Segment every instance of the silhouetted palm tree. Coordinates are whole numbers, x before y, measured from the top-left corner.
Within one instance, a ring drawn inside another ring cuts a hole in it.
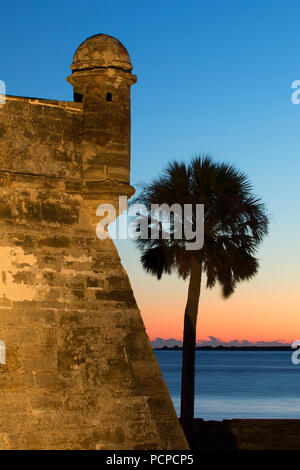
[[[196,327],[202,272],[206,274],[206,286],[211,289],[218,281],[222,287],[223,297],[230,296],[239,282],[253,278],[258,269],[258,260],[256,256],[257,247],[268,231],[268,219],[263,203],[252,194],[252,187],[247,177],[231,165],[214,163],[210,157],[200,157],[192,160],[190,164],[174,162],[169,164],[161,176],[150,184],[143,185],[139,194],[134,201],[146,205],[150,215],[151,204],[180,204],[182,211],[184,204],[191,204],[193,210],[190,220],[196,230],[196,204],[204,204],[204,244],[201,250],[186,250],[187,238],[177,240],[175,234],[177,230],[174,216],[166,230],[162,219],[159,224],[159,239],[137,239],[136,242],[142,253],[141,262],[146,271],[160,279],[163,273],[169,274],[173,271],[177,271],[178,275],[184,279],[189,278],[188,296],[184,316],[181,403],[181,422],[187,438],[191,441],[194,410],[195,350],[196,342]],[[153,224],[150,217],[146,217],[149,231]],[[163,231],[169,233],[170,238],[161,239]],[[141,222],[145,219],[145,215],[137,219]]]

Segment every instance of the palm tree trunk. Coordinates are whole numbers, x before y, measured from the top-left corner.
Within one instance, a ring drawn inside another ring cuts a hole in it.
[[[185,312],[184,321],[183,347],[182,366],[181,399],[181,423],[187,439],[191,443],[194,414],[195,368],[196,327],[201,283],[202,264],[200,260],[194,257],[191,262],[191,270],[189,283],[188,296]]]

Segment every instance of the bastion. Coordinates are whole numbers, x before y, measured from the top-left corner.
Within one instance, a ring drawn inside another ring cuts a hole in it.
[[[152,349],[126,273],[111,238],[100,240],[96,235],[96,208],[103,203],[117,204],[119,195],[130,197],[134,192],[130,184],[130,90],[136,79],[127,50],[117,39],[100,33],[89,38],[80,45],[75,53],[68,82],[73,86],[74,98],[73,102],[8,96],[0,109],[0,340],[5,344],[6,363],[0,365],[0,449],[188,449],[187,444]]]

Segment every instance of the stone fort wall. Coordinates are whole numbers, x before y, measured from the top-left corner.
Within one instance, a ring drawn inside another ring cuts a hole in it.
[[[124,169],[118,173],[116,165],[129,161],[128,153],[123,160],[125,144],[115,141],[116,159],[112,154],[111,179],[107,181],[107,172],[102,172],[100,163],[93,177],[88,162],[95,166],[95,159],[87,159],[84,153],[97,134],[94,128],[89,142],[85,100],[77,103],[14,97],[7,97],[6,104],[0,107],[0,337],[6,346],[6,364],[0,364],[0,449],[188,449],[187,444],[159,368],[153,353],[126,273],[111,239],[99,240],[95,232],[95,219],[90,214],[101,201],[113,201],[127,182],[123,179]],[[90,115],[93,111],[90,97],[87,108]],[[128,122],[123,135],[128,138]],[[97,130],[101,147],[101,129]]]

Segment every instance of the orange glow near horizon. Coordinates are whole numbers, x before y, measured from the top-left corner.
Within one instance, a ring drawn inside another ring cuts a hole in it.
[[[298,247],[293,248],[293,255],[289,245],[281,246],[281,261],[274,254],[272,247],[266,247],[259,272],[253,280],[238,285],[232,296],[227,299],[222,298],[220,287],[217,286],[211,290],[205,289],[205,278],[202,284],[199,306],[197,329],[197,340],[207,340],[211,336],[225,342],[234,340],[255,342],[260,341],[270,342],[279,340],[288,343],[300,338],[300,301],[298,281],[300,277],[300,266],[293,261],[297,258]],[[139,253],[125,242],[118,244],[122,260],[128,273],[139,308],[150,340],[158,338],[182,340],[184,313],[187,296],[188,282],[180,279],[175,275],[163,277],[160,281],[144,272],[139,261]]]
[[[217,287],[211,290],[203,289],[200,297],[197,328],[197,340],[207,340],[210,335],[223,341],[240,340],[247,340],[251,342],[262,341],[276,341],[280,340],[289,343],[300,337],[299,320],[299,294],[296,286],[291,286],[288,290],[286,285],[274,289],[268,286],[261,290],[260,283],[255,281],[238,286],[235,293],[228,299],[223,299],[219,288]],[[141,286],[136,286],[135,293],[150,340],[160,337],[165,339],[172,338],[182,340],[184,312],[187,292],[187,282],[172,278],[173,279],[156,282],[152,289],[145,289]]]

